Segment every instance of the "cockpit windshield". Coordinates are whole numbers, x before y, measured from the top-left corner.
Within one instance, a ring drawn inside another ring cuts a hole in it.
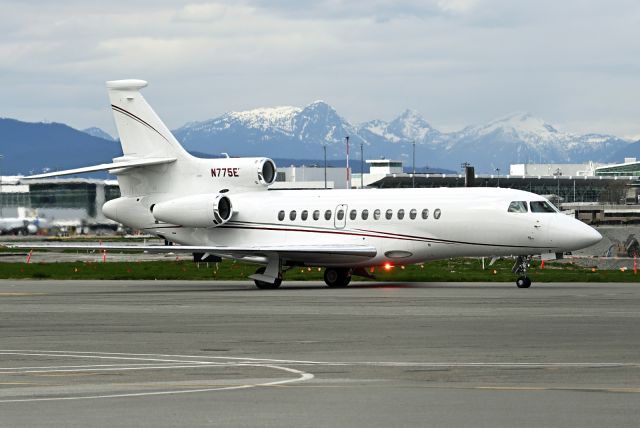
[[[558,212],[553,205],[552,205],[546,201],[531,201],[530,204],[531,212],[538,213],[554,213]]]
[[[514,201],[509,204],[508,212],[513,213],[527,213],[528,211],[527,206],[527,202],[525,201]]]

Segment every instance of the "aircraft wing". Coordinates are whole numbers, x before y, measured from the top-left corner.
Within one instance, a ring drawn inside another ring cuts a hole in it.
[[[312,261],[315,256],[322,256],[323,260],[349,258],[355,261],[376,257],[377,251],[375,247],[362,245],[286,245],[264,246],[208,246],[156,245],[118,244],[72,243],[34,243],[22,242],[20,243],[5,243],[5,247],[14,248],[45,250],[62,250],[129,251],[135,251],[153,253],[203,253],[218,256],[223,258],[246,259],[251,261],[262,262],[267,260],[269,256],[277,254],[284,259],[298,261]]]
[[[23,177],[21,179],[37,179],[85,173],[91,172],[115,170],[138,167],[155,165],[174,162],[177,158],[143,158],[139,159],[135,159],[105,164],[102,164],[91,166],[73,169],[54,172],[40,174]]]

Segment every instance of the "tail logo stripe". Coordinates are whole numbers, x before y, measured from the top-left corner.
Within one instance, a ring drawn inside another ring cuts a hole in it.
[[[123,109],[122,108],[112,104],[111,106],[113,110],[125,115],[131,118],[144,125],[155,132],[162,137],[165,141],[169,142],[169,140],[160,132],[148,123],[142,119],[131,113]]]

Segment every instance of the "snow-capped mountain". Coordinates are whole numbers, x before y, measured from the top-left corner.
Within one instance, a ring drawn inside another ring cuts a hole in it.
[[[492,171],[498,168],[505,171],[509,163],[543,163],[547,162],[564,163],[579,163],[591,160],[605,161],[611,152],[626,146],[630,143],[611,135],[589,134],[583,135],[561,132],[543,120],[528,113],[514,113],[479,126],[469,126],[458,132],[448,134],[443,156],[461,159],[483,167],[484,171]]]
[[[296,138],[305,143],[335,144],[340,142],[347,136],[357,136],[355,128],[351,125],[337,113],[333,107],[323,101],[316,101],[302,109],[294,118],[295,125],[293,130]]]
[[[364,149],[366,158],[384,157],[411,161],[412,144],[415,140],[417,164],[457,169],[462,162],[471,162],[479,172],[507,171],[510,163],[541,162],[563,162],[608,161],[612,153],[617,153],[631,143],[615,136],[595,134],[580,135],[562,132],[543,120],[528,113],[515,113],[478,126],[468,126],[460,131],[443,133],[434,128],[417,111],[407,110],[391,121],[374,120],[355,126],[342,117],[326,102],[316,101],[303,108],[285,107],[262,108],[240,112],[231,112],[207,121],[189,123],[173,132],[188,150],[209,153],[227,152],[234,156],[264,156],[294,158],[321,159],[323,155],[322,145],[326,145],[329,158],[338,159],[345,157],[344,137],[350,136],[352,158],[359,159],[360,144]]]
[[[527,113],[516,113],[476,126],[469,126],[459,131],[447,133],[438,131],[416,112],[408,110],[389,122],[374,120],[355,126],[340,115],[327,102],[317,101],[305,107],[276,107],[229,113],[207,121],[189,123],[173,132],[191,153],[215,155],[226,152],[233,156],[266,156],[277,159],[293,159],[322,160],[325,145],[329,163],[335,165],[345,158],[344,136],[350,136],[352,167],[359,170],[360,148],[362,144],[365,159],[386,158],[403,160],[406,167],[412,167],[412,142],[416,142],[416,165],[418,169],[425,166],[458,170],[461,162],[471,162],[480,173],[492,173],[498,168],[503,174],[511,163],[552,162],[556,163],[569,162],[575,163],[588,161],[620,163],[627,157],[640,157],[640,141],[633,143],[610,135],[596,134],[581,135],[563,132],[541,119]],[[62,124],[29,123],[0,118],[0,143],[5,161],[2,166],[4,174],[27,173],[44,169],[64,169],[108,162],[120,152],[120,146],[107,134],[103,135],[98,128],[79,131]],[[40,164],[34,164],[32,159],[41,159]]]
[[[383,136],[391,142],[410,141],[425,141],[440,136],[440,132],[433,128],[418,112],[408,109],[386,126]]]
[[[358,128],[358,133],[368,140],[377,141],[382,141],[396,143],[400,143],[423,142],[437,139],[441,136],[440,132],[432,127],[420,114],[413,110],[407,110],[389,123],[379,120],[374,120],[361,124]]]
[[[328,156],[337,157],[340,152],[337,146],[346,136],[350,136],[352,142],[357,143],[361,140],[357,134],[356,129],[337,113],[333,107],[322,101],[316,101],[303,108],[287,106],[283,107],[263,108],[240,112],[231,112],[207,121],[189,123],[173,132],[188,150],[204,152],[226,152],[239,156],[256,156],[316,158],[323,158],[322,145],[327,144]]]
[[[459,132],[464,136],[469,135],[481,136],[484,135],[490,135],[498,132],[520,138],[527,139],[533,142],[553,140],[559,134],[558,130],[551,125],[529,113],[523,112],[515,112],[504,117],[496,119],[484,125],[468,127]]]

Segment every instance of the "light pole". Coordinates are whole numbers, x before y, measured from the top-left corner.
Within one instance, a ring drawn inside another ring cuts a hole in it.
[[[363,182],[364,166],[363,147],[363,141],[362,139],[360,144],[361,152],[361,175],[360,173],[361,180],[361,184],[360,188],[363,189]]]
[[[415,141],[414,139],[412,143],[413,147],[413,163],[412,182],[412,188],[415,188],[415,176],[416,172],[415,163]]]
[[[326,143],[323,144],[324,158],[324,189],[327,189],[327,156],[326,152],[327,146],[326,148]]]
[[[500,168],[496,168],[495,170],[497,174],[497,187],[501,187],[499,186],[500,174],[499,176],[500,172]]]
[[[350,182],[349,161],[349,136],[345,136],[346,144],[346,188],[350,190]]]
[[[557,179],[557,206],[561,205],[560,204],[560,177],[562,174],[562,172],[560,168],[557,168],[555,172],[554,173]]]

